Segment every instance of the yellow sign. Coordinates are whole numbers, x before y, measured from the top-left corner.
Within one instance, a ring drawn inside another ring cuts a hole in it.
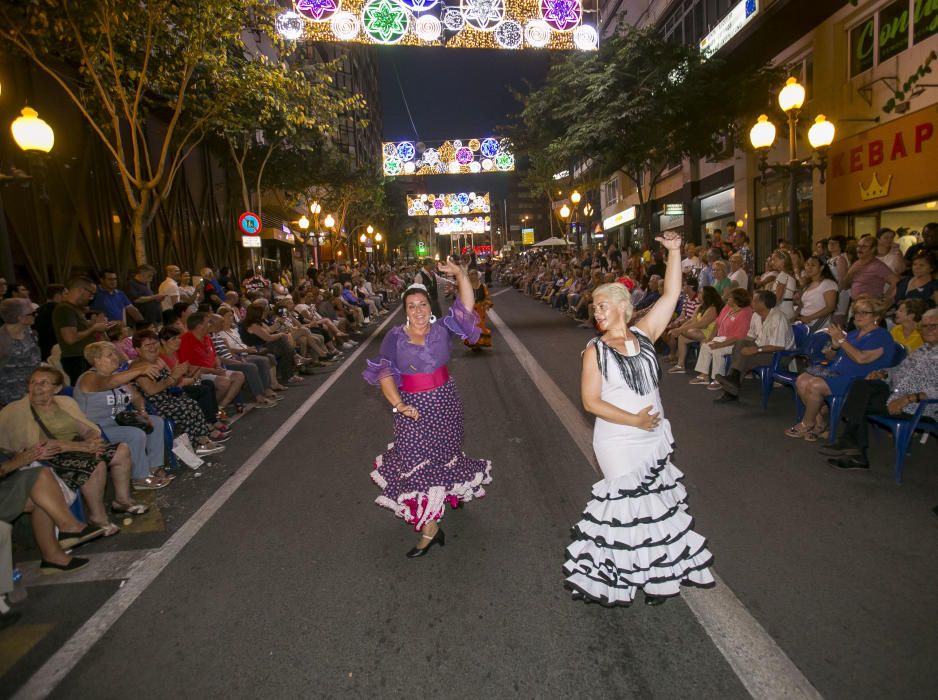
[[[535,234],[534,229],[529,228],[527,229],[522,229],[522,245],[533,245],[535,241],[534,234]]]
[[[633,221],[636,217],[636,209],[634,205],[607,218],[603,222],[603,229],[607,231],[619,225]]]
[[[827,214],[839,214],[931,198],[938,194],[938,180],[934,170],[938,157],[938,110],[931,106],[833,144],[830,150],[827,192]]]

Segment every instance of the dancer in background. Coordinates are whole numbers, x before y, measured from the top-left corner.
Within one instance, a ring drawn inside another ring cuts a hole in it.
[[[479,318],[478,327],[480,331],[480,335],[477,341],[472,342],[468,339],[463,341],[466,346],[474,350],[479,350],[492,345],[491,336],[491,331],[488,327],[486,321],[487,310],[493,306],[490,294],[486,285],[482,283],[480,273],[476,270],[471,270],[468,275],[474,296],[474,310]]]
[[[459,295],[445,318],[437,320],[431,312],[431,298],[425,285],[413,284],[402,294],[406,323],[391,329],[384,338],[377,361],[369,361],[363,376],[368,382],[379,386],[394,415],[394,442],[376,460],[372,478],[383,491],[375,502],[392,510],[421,533],[420,541],[405,555],[411,558],[424,556],[433,544],[445,545],[445,536],[439,524],[447,504],[451,506],[486,495],[483,485],[491,482],[491,463],[487,460],[469,458],[462,452],[464,432],[462,403],[446,368],[454,335],[475,343],[479,339],[478,317],[473,312],[474,294],[465,269],[451,259],[438,267],[440,271],[455,276]]]
[[[584,408],[596,416],[592,446],[605,479],[595,484],[581,521],[573,527],[574,541],[569,545],[565,564],[566,584],[576,597],[609,605],[629,605],[640,589],[648,606],[663,603],[667,597],[677,595],[681,584],[711,585],[715,582],[708,568],[712,559],[703,537],[691,529],[692,523],[685,501],[687,492],[679,482],[683,475],[670,461],[673,447],[670,424],[664,417],[658,386],[661,373],[654,345],[671,320],[681,289],[680,236],[668,231],[658,240],[668,251],[664,293],[647,314],[634,326],[629,325],[632,314],[631,296],[624,285],[612,283],[599,286],[593,293],[595,322],[603,335],[590,341],[582,357],[581,394]]]

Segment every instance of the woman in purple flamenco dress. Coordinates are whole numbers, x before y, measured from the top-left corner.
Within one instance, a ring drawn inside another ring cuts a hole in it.
[[[394,414],[394,440],[386,452],[376,458],[372,479],[383,491],[375,502],[390,509],[421,533],[420,541],[406,555],[411,558],[424,556],[433,544],[445,545],[445,536],[439,525],[445,509],[485,495],[484,485],[491,482],[491,464],[488,460],[468,458],[462,451],[464,433],[462,404],[447,368],[453,337],[476,342],[479,336],[478,317],[473,311],[474,295],[466,270],[450,259],[446,264],[439,264],[439,271],[455,276],[459,294],[447,316],[438,322],[432,315],[430,300],[426,288],[418,284],[410,286],[402,296],[406,323],[389,331],[382,342],[379,359],[369,362],[363,375],[368,383],[379,385]]]

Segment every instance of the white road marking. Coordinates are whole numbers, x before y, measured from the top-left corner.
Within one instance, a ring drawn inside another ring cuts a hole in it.
[[[47,660],[13,696],[15,700],[23,700],[47,697],[100,639],[194,537],[337,381],[397,314],[396,309],[300,407],[245,462],[161,548],[152,550],[133,567],[125,584],[54,654]]]
[[[44,575],[39,571],[40,561],[25,562],[18,565],[22,572],[24,582],[28,588],[40,586],[114,580],[127,579],[138,562],[147,557],[153,550],[145,549],[143,550],[125,550],[87,555],[90,562],[88,566],[66,576]]]
[[[820,694],[769,634],[746,609],[727,585],[714,573],[718,585],[713,589],[682,588],[682,596],[689,608],[749,693],[759,699],[821,698]],[[516,355],[522,367],[556,414],[595,471],[600,472],[592,448],[592,429],[582,413],[560,389],[524,346],[517,336],[495,312],[490,310],[487,314],[506,343]]]

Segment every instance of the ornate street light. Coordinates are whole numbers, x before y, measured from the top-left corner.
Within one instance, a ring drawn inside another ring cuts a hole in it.
[[[333,228],[335,225],[335,220],[331,214],[327,214],[322,224],[327,228]]]
[[[566,219],[570,216],[571,210],[565,203],[561,208],[559,212],[562,219]]]
[[[309,228],[310,223],[308,218],[303,214],[298,221],[298,226],[305,231],[305,230]]]
[[[21,116],[12,122],[11,129],[14,140],[23,151],[30,152],[39,152],[46,153],[50,152],[54,144],[54,133],[51,127],[39,117],[37,112],[29,107],[24,107],[21,112]]]
[[[808,140],[815,152],[810,158],[799,159],[797,155],[797,126],[806,95],[805,90],[794,77],[790,77],[778,95],[779,105],[788,117],[789,137],[789,158],[787,163],[768,163],[768,153],[776,139],[776,128],[764,114],[759,116],[757,123],[750,129],[750,141],[759,156],[759,167],[762,184],[766,183],[768,170],[780,173],[786,173],[789,177],[789,215],[788,238],[793,243],[797,243],[800,236],[800,223],[797,190],[799,181],[804,174],[809,175],[814,169],[818,169],[820,183],[824,184],[827,165],[827,150],[833,141],[835,133],[834,125],[823,115],[818,115],[808,134]]]

